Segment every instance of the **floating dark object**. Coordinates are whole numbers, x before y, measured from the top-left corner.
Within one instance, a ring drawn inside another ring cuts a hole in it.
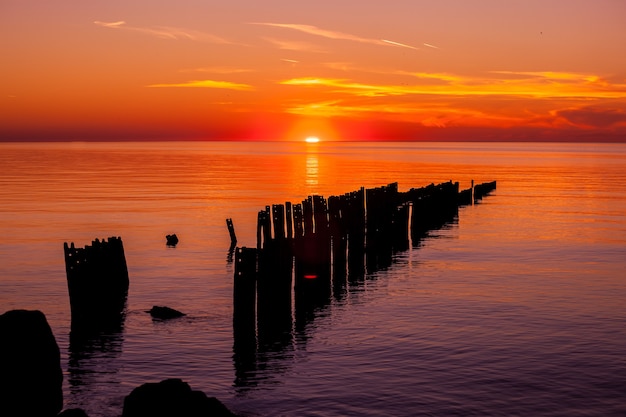
[[[154,318],[164,320],[182,317],[187,315],[179,311],[166,306],[153,306],[151,310],[147,311]]]
[[[176,234],[171,234],[173,235],[167,235],[166,238],[167,242],[167,246],[171,246],[172,247],[176,246],[179,241],[179,240]]]

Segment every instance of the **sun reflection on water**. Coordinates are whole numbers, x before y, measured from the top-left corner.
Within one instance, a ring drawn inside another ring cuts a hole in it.
[[[318,186],[319,168],[319,162],[317,153],[307,153],[306,162],[306,184],[310,186]]]

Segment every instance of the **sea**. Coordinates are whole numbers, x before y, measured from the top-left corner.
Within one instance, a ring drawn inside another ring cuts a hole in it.
[[[121,416],[124,397],[140,384],[178,377],[242,416],[534,416],[626,416],[626,144],[560,143],[302,142],[71,142],[63,143],[0,143],[0,313],[13,309],[35,309],[44,312],[60,347],[65,408],[81,407],[92,417]],[[474,183],[497,181],[497,189],[478,203],[461,207],[453,220],[393,254],[391,266],[367,269],[338,288],[297,327],[295,316],[277,343],[258,340],[244,369],[234,353],[233,302],[234,265],[226,219],[232,218],[239,248],[257,246],[257,213],[267,205],[300,202],[312,195],[330,196],[397,182],[400,191],[453,180],[466,190]],[[122,238],[130,280],[125,317],[119,331],[104,332],[78,348],[69,345],[71,318],[63,248],[65,242],[81,247],[114,236]],[[187,314],[180,319],[155,321],[147,312],[153,305],[168,306]],[[165,235],[176,233],[180,243],[168,248]]]

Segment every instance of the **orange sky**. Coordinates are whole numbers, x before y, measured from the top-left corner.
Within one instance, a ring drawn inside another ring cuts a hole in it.
[[[621,0],[529,0],[514,2],[495,0],[427,0],[361,1],[353,0],[279,1],[117,0],[102,2],[58,0],[0,0],[0,140],[147,140],[154,139],[209,140],[243,139],[256,140],[299,140],[314,134],[325,140],[563,140],[626,141],[626,2]]]

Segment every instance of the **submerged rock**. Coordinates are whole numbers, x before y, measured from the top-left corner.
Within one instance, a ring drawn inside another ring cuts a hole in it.
[[[187,315],[179,311],[166,306],[153,306],[151,310],[148,311],[153,318],[164,320],[182,317]]]
[[[173,235],[166,235],[167,246],[176,246],[179,241],[179,240],[176,234],[171,234]]]
[[[55,338],[45,316],[41,311],[17,310],[10,310],[0,316],[0,415],[9,417],[16,416],[35,416],[40,417],[55,416],[61,411],[63,403],[62,382],[63,377],[60,362],[60,351]]]
[[[174,416],[197,417],[237,417],[222,403],[218,399],[211,397],[200,391],[193,391],[188,383],[184,382],[180,379],[168,379],[157,383],[146,383],[136,388],[125,398],[122,417],[169,417]]]

